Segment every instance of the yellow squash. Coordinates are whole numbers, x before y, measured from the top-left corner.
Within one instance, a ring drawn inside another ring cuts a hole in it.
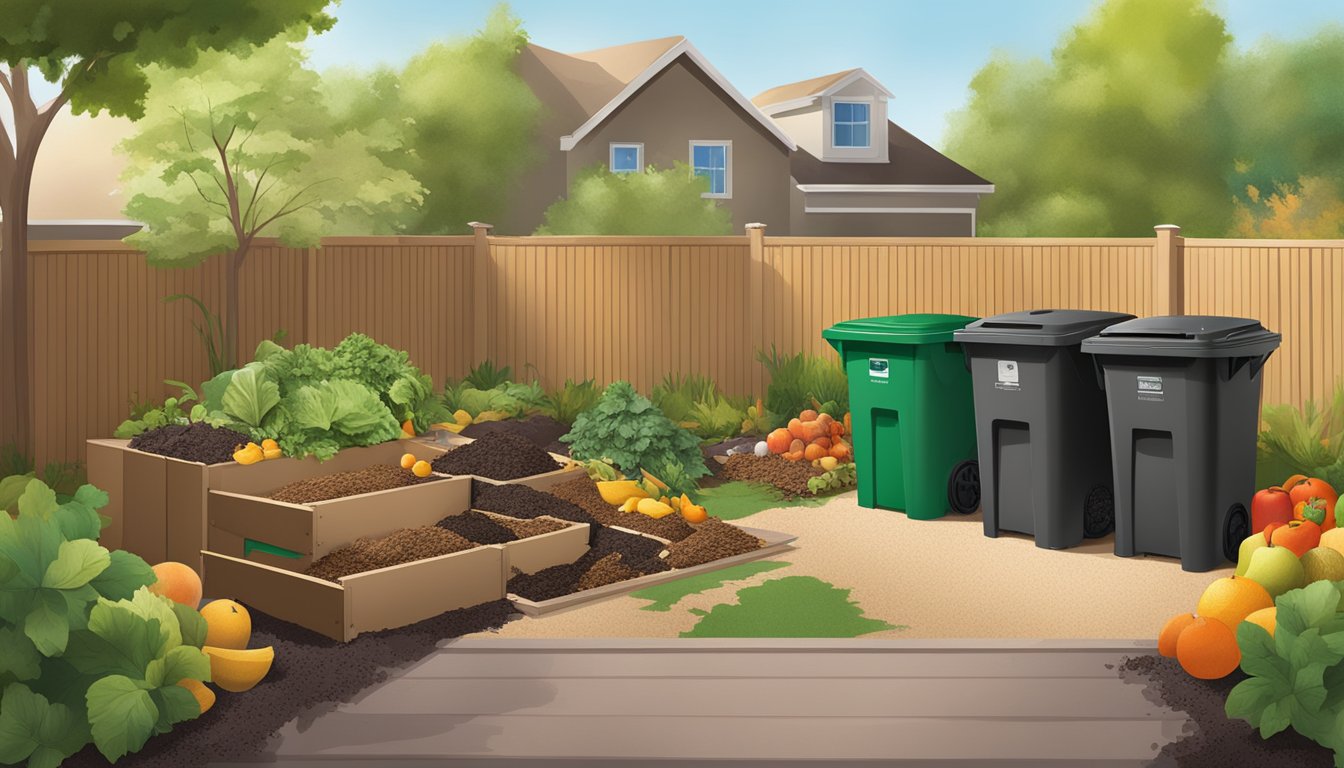
[[[651,498],[640,499],[635,511],[648,516],[657,519],[673,514],[674,510],[670,505]]]
[[[601,481],[596,484],[599,492],[605,501],[614,506],[619,506],[632,497],[639,498],[644,498],[648,496],[637,481],[631,480],[616,480],[614,481]]]

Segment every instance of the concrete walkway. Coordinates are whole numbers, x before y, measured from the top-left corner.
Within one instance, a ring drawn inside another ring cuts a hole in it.
[[[1153,652],[1152,642],[1073,640],[502,639],[467,638],[445,643],[441,650],[352,701],[286,725],[260,760],[285,767],[404,765],[415,760],[434,765],[623,766],[646,764],[711,766],[822,765],[844,760],[846,765],[936,764],[942,768],[965,765],[1137,766],[1150,764],[1162,746],[1181,737],[1186,716],[1145,700],[1142,687],[1122,683],[1117,670],[1124,657]]]

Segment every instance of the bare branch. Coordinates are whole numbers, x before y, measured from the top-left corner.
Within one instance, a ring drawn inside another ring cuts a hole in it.
[[[264,167],[252,188],[252,195],[242,216],[245,223],[249,221],[255,222],[255,216],[252,215],[261,200],[269,189],[274,187],[274,180],[271,186],[264,189],[262,187],[269,172],[281,161],[278,158],[273,160]]]
[[[227,211],[228,207],[226,203],[209,198],[200,186],[196,179],[194,174],[188,173],[187,176],[191,181],[196,190],[203,201],[208,204],[218,206]]]
[[[316,186],[332,179],[323,179],[314,182],[295,192],[280,208],[275,214],[251,229],[251,234],[254,235],[278,219],[296,212],[315,203],[318,197],[299,205],[294,205],[301,196]]]

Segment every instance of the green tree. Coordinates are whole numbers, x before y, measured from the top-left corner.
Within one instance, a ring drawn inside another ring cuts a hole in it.
[[[581,173],[571,186],[567,198],[552,204],[545,212],[545,222],[535,233],[540,235],[726,235],[732,232],[731,212],[702,196],[710,190],[708,178],[693,175],[688,165],[677,163],[673,168],[659,171],[651,167],[642,173],[611,173],[602,166],[595,166]]]
[[[25,449],[31,442],[31,407],[28,383],[28,297],[25,288],[28,279],[27,226],[30,188],[34,164],[44,136],[56,114],[68,104],[74,112],[96,114],[102,111],[137,118],[141,115],[147,83],[141,68],[151,63],[176,68],[194,63],[198,51],[246,43],[262,43],[294,25],[322,32],[335,21],[323,11],[329,0],[232,0],[228,3],[142,0],[132,3],[94,0],[5,0],[0,23],[0,60],[9,70],[0,70],[0,87],[8,98],[13,114],[13,135],[0,124],[0,314],[5,331],[0,338],[0,440],[11,439]],[[29,84],[30,69],[61,85],[59,95],[41,106],[34,102]]]
[[[151,90],[136,133],[119,147],[128,157],[126,215],[148,226],[126,240],[144,251],[155,266],[191,266],[218,254],[228,257],[223,353],[225,368],[235,368],[238,338],[240,272],[257,236],[277,235],[287,246],[314,246],[323,234],[380,234],[396,232],[407,211],[422,200],[421,187],[408,172],[387,167],[376,153],[397,151],[401,146],[396,131],[334,130],[319,88],[320,76],[305,67],[297,35],[279,37],[256,49],[203,52],[191,69],[145,68]]]
[[[1149,234],[1154,223],[1177,222],[1194,232],[1214,236],[1229,230],[1232,214],[1226,178],[1230,149],[1225,116],[1214,93],[1231,42],[1223,21],[1201,0],[1106,0],[1089,18],[1066,34],[1047,62],[996,55],[972,80],[969,106],[952,117],[947,144],[948,154],[996,183],[996,192],[982,202],[982,232],[995,235],[1134,236]]]
[[[493,9],[481,30],[467,39],[446,43],[435,43],[411,58],[399,72],[384,68],[367,75],[349,70],[330,73],[324,78],[338,126],[369,131],[406,132],[406,148],[381,154],[388,165],[411,172],[425,187],[426,199],[409,224],[409,231],[426,234],[461,232],[469,220],[495,221],[508,204],[510,191],[522,172],[538,160],[534,147],[542,106],[528,85],[513,71],[517,55],[528,41],[519,19],[502,3]]]

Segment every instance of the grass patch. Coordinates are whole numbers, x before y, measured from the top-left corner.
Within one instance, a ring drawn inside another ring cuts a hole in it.
[[[746,579],[759,573],[767,572],[788,566],[790,563],[775,561],[754,561],[733,566],[717,571],[657,585],[631,593],[632,597],[653,601],[649,605],[643,606],[642,610],[667,612],[675,604],[689,595],[697,594],[720,587],[726,582]]]
[[[699,501],[712,515],[727,520],[735,520],[747,517],[768,509],[787,507],[818,507],[828,502],[829,497],[806,497],[790,500],[782,499],[777,489],[767,484],[743,481],[732,481],[721,485],[700,490],[697,495]]]
[[[865,617],[861,608],[849,599],[850,590],[840,588],[812,577],[793,576],[769,581],[759,586],[744,588],[738,592],[739,604],[720,604],[708,612],[692,610],[702,618],[690,631],[681,633],[681,637],[839,637],[852,638],[878,631],[905,628]]]

